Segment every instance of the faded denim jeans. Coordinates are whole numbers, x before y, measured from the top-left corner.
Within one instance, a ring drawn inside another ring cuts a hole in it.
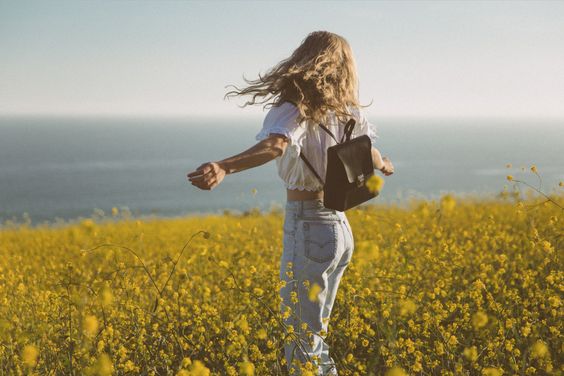
[[[290,375],[300,375],[299,368],[291,365],[296,361],[303,363],[310,361],[316,366],[317,375],[337,375],[335,364],[329,353],[329,348],[325,340],[328,329],[328,323],[341,278],[351,259],[354,247],[353,235],[348,220],[343,212],[325,208],[321,199],[300,201],[287,201],[285,209],[283,245],[283,253],[281,257],[280,279],[286,283],[280,290],[281,301],[280,309],[287,327],[291,325],[292,329],[287,329],[284,347],[285,357]]]

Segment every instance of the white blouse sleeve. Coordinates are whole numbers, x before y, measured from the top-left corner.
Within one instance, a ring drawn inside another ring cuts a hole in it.
[[[364,114],[360,109],[356,109],[356,114],[358,117],[358,123],[354,128],[356,136],[354,137],[358,137],[362,135],[367,135],[371,138],[372,145],[375,145],[376,141],[379,137],[377,133],[376,126],[372,123],[368,121]]]
[[[299,154],[301,147],[302,136],[304,132],[304,128],[297,123],[297,118],[299,114],[299,110],[292,104],[288,102],[284,102],[279,106],[273,106],[266,115],[266,116],[263,122],[263,126],[259,133],[255,137],[258,142],[267,138],[268,138],[271,133],[282,134],[287,137],[289,141],[289,145],[293,152]]]

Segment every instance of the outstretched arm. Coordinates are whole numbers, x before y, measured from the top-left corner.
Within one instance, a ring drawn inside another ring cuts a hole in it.
[[[271,134],[269,137],[259,142],[250,148],[238,154],[216,162],[207,162],[201,165],[195,170],[187,174],[187,176],[192,185],[204,190],[211,190],[216,186],[224,179],[225,175],[234,173],[251,168],[259,166],[283,154],[288,143],[287,137],[277,134]]]

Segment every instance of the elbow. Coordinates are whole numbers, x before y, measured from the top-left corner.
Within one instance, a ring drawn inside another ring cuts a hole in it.
[[[280,156],[283,155],[288,144],[287,140],[281,137],[275,137],[269,145],[269,151],[271,155],[275,158]]]
[[[276,144],[278,145],[273,145],[271,148],[271,152],[274,157],[275,158],[280,156],[283,155],[283,154],[285,150],[285,145],[280,145]]]

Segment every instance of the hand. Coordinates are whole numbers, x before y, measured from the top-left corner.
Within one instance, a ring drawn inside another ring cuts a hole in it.
[[[187,176],[191,184],[203,190],[210,190],[217,186],[224,178],[226,174],[226,170],[220,163],[216,162],[206,162],[198,167],[195,171],[188,173]]]
[[[388,176],[394,173],[394,168],[392,162],[386,157],[384,157],[382,158],[383,162],[383,166],[380,170],[384,175]]]

